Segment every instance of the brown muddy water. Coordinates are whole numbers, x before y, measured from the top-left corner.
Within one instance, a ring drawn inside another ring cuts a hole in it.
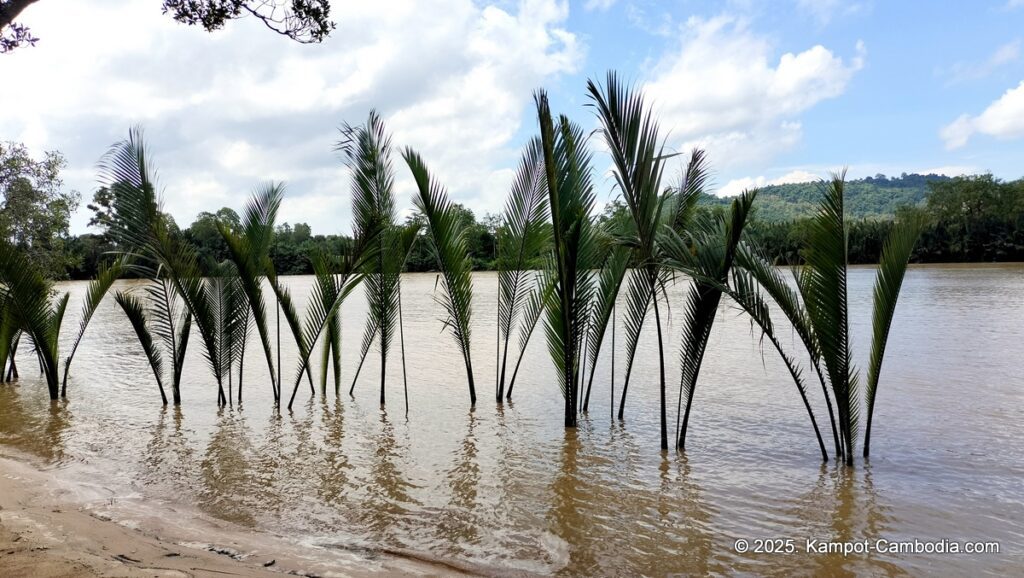
[[[357,360],[366,307],[358,290],[344,306],[342,395],[313,396],[303,381],[293,412],[274,412],[263,354],[253,339],[245,361],[244,405],[220,410],[197,335],[191,342],[180,409],[162,407],[154,380],[130,326],[110,298],[102,305],[73,364],[67,401],[51,404],[27,350],[20,353],[23,378],[14,386],[0,385],[0,443],[37,456],[57,477],[99,489],[111,498],[132,499],[180,522],[189,512],[299,545],[328,562],[335,552],[364,553],[369,566],[374,552],[406,551],[491,573],[574,575],[763,574],[1013,575],[1024,566],[1024,265],[912,267],[900,300],[878,396],[870,462],[850,470],[822,463],[800,399],[783,365],[770,349],[762,350],[748,320],[724,305],[712,337],[696,397],[686,454],[658,451],[656,346],[651,326],[642,341],[623,423],[611,420],[609,408],[610,350],[599,363],[592,407],[575,432],[562,429],[562,402],[540,330],[529,348],[511,403],[496,407],[493,399],[495,274],[477,274],[473,356],[479,400],[470,410],[463,363],[449,335],[443,334],[433,274],[407,275],[402,281],[410,411],[405,416],[398,349],[389,362],[386,409],[378,407],[380,364],[370,355],[351,400],[347,394]],[[807,539],[823,542],[995,541],[1000,552],[983,554],[913,553],[806,553]],[[872,268],[855,268],[849,277],[857,365],[867,368]],[[793,554],[737,552],[737,540],[793,539]],[[678,385],[678,322],[668,330],[669,383]],[[62,284],[73,295],[65,330],[69,340],[85,284]],[[311,286],[310,277],[287,280],[301,303]],[[673,316],[681,314],[684,282],[671,289]],[[294,352],[285,347],[285,376],[293,375]],[[619,352],[615,388],[621,388],[623,366]]]

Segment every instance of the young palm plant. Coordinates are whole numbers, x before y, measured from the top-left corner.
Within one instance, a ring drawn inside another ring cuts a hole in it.
[[[860,374],[853,366],[850,345],[847,288],[847,232],[844,210],[845,173],[834,174],[825,188],[818,212],[812,221],[807,242],[802,253],[805,263],[796,274],[797,292],[785,290],[777,277],[769,275],[763,261],[741,251],[738,263],[779,306],[792,323],[808,351],[823,387],[826,400],[831,396],[835,403],[834,426],[838,457],[851,467],[858,429],[860,408]],[[922,226],[919,220],[900,222],[884,244],[876,279],[873,297],[873,333],[866,400],[869,423],[874,409],[879,377],[892,320],[908,262]],[[870,449],[870,434],[865,432],[864,455],[868,457]]]
[[[593,208],[594,194],[591,178],[590,157],[582,130],[562,115],[556,130],[546,93],[539,89],[535,94],[540,131],[553,240],[549,268],[555,281],[550,301],[547,306],[546,330],[549,351],[555,364],[565,402],[564,425],[568,428],[576,427],[577,423],[582,340],[587,331],[594,295],[594,285],[591,270],[597,265],[598,253],[590,216]]]
[[[226,224],[218,222],[218,228],[229,250],[229,257],[237,272],[239,282],[243,291],[266,358],[275,405],[280,405],[280,387],[275,370],[267,316],[267,307],[263,291],[263,281],[268,277],[267,271],[273,267],[268,255],[273,241],[275,219],[283,197],[283,185],[270,183],[256,189],[245,209],[240,231],[232,231]],[[242,403],[242,373],[240,368],[239,375],[238,402]]]
[[[343,138],[337,147],[345,156],[348,166],[352,173],[353,209],[357,229],[379,231],[374,244],[374,258],[367,260],[364,283],[369,312],[363,341],[362,358],[366,357],[374,337],[378,338],[381,365],[380,384],[380,404],[385,405],[387,359],[400,322],[398,313],[401,289],[401,275],[416,237],[417,229],[397,225],[397,212],[393,189],[394,175],[391,159],[392,147],[383,122],[375,111],[371,111],[366,124],[361,126],[345,125],[342,130]]]
[[[601,126],[600,130],[613,161],[613,175],[632,220],[629,235],[621,240],[630,247],[636,268],[630,276],[625,320],[626,338],[626,371],[618,417],[622,419],[637,346],[648,310],[653,307],[658,341],[661,443],[663,450],[668,448],[666,389],[664,346],[658,292],[667,279],[658,242],[659,234],[665,225],[678,230],[686,227],[699,186],[707,178],[703,166],[703,153],[695,152],[687,171],[693,181],[674,195],[664,194],[661,183],[666,161],[671,155],[664,154],[664,142],[660,136],[658,124],[640,92],[624,86],[614,72],[609,72],[604,86],[588,80],[588,91]]]
[[[510,340],[513,330],[520,322],[527,311],[532,287],[529,281],[531,265],[550,241],[550,229],[547,225],[547,192],[544,187],[543,176],[543,152],[539,139],[532,139],[525,147],[502,217],[502,224],[497,231],[499,292],[498,301],[498,330],[499,348],[504,343],[498,362],[499,372],[496,387],[496,402],[501,403],[505,395],[506,373]]]
[[[126,255],[134,269],[155,280],[165,279],[186,307],[202,338],[205,357],[217,384],[219,404],[227,401],[223,388],[224,368],[221,358],[221,348],[218,318],[214,310],[213,295],[201,275],[196,251],[193,247],[183,242],[170,227],[167,217],[161,210],[156,190],[155,171],[150,168],[148,151],[140,128],[132,128],[127,139],[112,146],[100,162],[101,182],[115,193],[114,214],[111,224],[110,231],[121,252]]]
[[[155,375],[164,405],[168,404],[163,384],[166,379],[163,361],[165,353],[171,357],[171,392],[174,405],[181,405],[181,376],[191,330],[191,315],[187,309],[180,311],[181,307],[171,282],[158,274],[145,288],[145,302],[126,290],[115,293],[115,300],[121,307],[132,326]]]
[[[102,268],[97,278],[89,284],[78,331],[70,353],[63,361],[64,374],[61,380],[59,342],[60,332],[69,299],[68,293],[54,299],[55,293],[52,285],[28,259],[24,253],[7,242],[0,242],[0,369],[6,369],[9,360],[14,374],[13,357],[22,334],[30,339],[45,377],[51,400],[55,400],[60,396],[66,397],[66,383],[71,361],[83,337],[94,312],[121,271],[121,261],[115,261],[111,266]]]
[[[312,293],[307,303],[305,319],[301,324],[288,289],[279,282],[278,277],[269,270],[270,280],[295,339],[299,352],[299,360],[292,393],[289,400],[288,409],[292,408],[303,374],[309,375],[309,363],[313,347],[322,337],[326,337],[324,346],[340,353],[340,328],[336,327],[336,337],[330,337],[332,325],[336,325],[339,319],[338,313],[344,301],[363,279],[364,272],[368,261],[374,257],[373,243],[379,231],[366,232],[357,230],[354,248],[336,258],[319,253],[314,255],[312,260],[316,279]]]
[[[418,210],[422,212],[427,222],[427,240],[430,251],[441,274],[444,295],[436,300],[444,307],[447,317],[443,324],[450,329],[464,360],[470,396],[471,404],[476,405],[476,395],[471,356],[471,321],[473,288],[471,274],[472,268],[465,237],[465,229],[460,226],[460,219],[443,186],[433,179],[419,154],[407,147],[403,156],[413,175],[417,190],[414,202]]]
[[[204,283],[214,321],[215,339],[218,349],[216,358],[220,365],[219,374],[227,377],[228,385],[226,397],[221,390],[220,404],[225,405],[233,404],[233,368],[242,362],[249,323],[250,311],[239,277],[233,265],[229,261],[212,266],[212,274],[204,279]]]
[[[51,282],[42,276],[21,251],[7,242],[0,242],[0,291],[3,295],[5,323],[8,327],[5,333],[11,334],[11,327],[16,328],[31,340],[45,377],[51,400],[57,400],[60,392],[58,339],[61,325],[68,301],[68,294],[54,301],[54,292]],[[14,352],[5,350],[0,352],[5,358],[0,360],[6,365],[6,354]]]
[[[668,262],[681,270],[691,272],[693,279],[693,285],[688,294],[683,322],[683,342],[681,352],[681,376],[677,414],[682,414],[681,425],[677,419],[677,447],[684,450],[693,398],[707,345],[725,286],[728,280],[757,191],[746,191],[733,201],[728,217],[718,216],[712,217],[703,231],[695,230],[690,235],[691,243],[680,242],[680,237],[673,232],[669,233],[676,243],[664,242],[663,246],[671,248],[666,251],[671,256]],[[685,412],[681,406],[684,396],[686,400]]]

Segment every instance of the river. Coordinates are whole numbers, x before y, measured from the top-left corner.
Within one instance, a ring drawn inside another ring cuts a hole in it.
[[[610,346],[598,364],[590,410],[574,432],[562,428],[562,402],[541,329],[530,344],[510,404],[494,404],[496,275],[476,273],[472,352],[479,400],[471,410],[462,357],[443,327],[433,274],[404,275],[402,291],[409,403],[406,415],[400,352],[397,342],[387,363],[387,408],[379,407],[380,364],[374,348],[349,398],[367,309],[358,290],[343,306],[342,391],[311,396],[309,385],[301,381],[293,411],[274,411],[264,356],[254,335],[245,358],[244,404],[218,410],[215,385],[204,361],[198,334],[192,338],[183,381],[183,406],[164,408],[138,341],[113,298],[103,302],[72,365],[67,400],[51,404],[27,349],[18,356],[23,378],[15,385],[0,385],[0,443],[33,455],[57,476],[80,481],[170,512],[191,511],[262,535],[287,537],[327,560],[336,551],[361,553],[369,565],[375,552],[417,553],[483,572],[556,575],[863,574],[1010,575],[1024,566],[1024,265],[913,266],[908,273],[891,334],[877,401],[870,462],[849,469],[822,463],[810,424],[786,367],[735,307],[722,305],[696,393],[686,453],[658,451],[657,350],[651,316],[640,344],[623,422],[610,419]],[[1000,552],[983,554],[903,553],[806,553],[808,542],[993,541]],[[857,267],[850,270],[851,325],[857,366],[867,371],[873,268]],[[672,426],[678,385],[679,325],[686,282],[669,288],[671,310],[666,331]],[[86,284],[65,282],[57,287],[71,293],[62,351],[67,352]],[[760,539],[793,539],[793,553],[738,552],[734,544],[747,539],[752,551]],[[283,334],[286,394],[294,381],[295,351]],[[312,277],[286,279],[299,303],[310,293]],[[618,325],[615,388],[622,388],[624,338]],[[819,387],[810,388],[825,440],[830,441]],[[795,352],[794,335],[782,330],[783,343]]]

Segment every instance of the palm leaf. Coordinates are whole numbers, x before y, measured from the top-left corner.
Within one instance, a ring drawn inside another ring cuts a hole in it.
[[[869,458],[871,425],[878,383],[889,333],[906,270],[911,254],[923,228],[921,220],[914,219],[910,221],[901,223],[891,232],[885,242],[880,259],[873,294],[873,333],[866,393],[867,422],[865,431],[863,456]]]
[[[847,463],[852,465],[852,450],[857,433],[857,383],[849,343],[847,284],[847,236],[844,212],[844,174],[836,174],[825,190],[818,212],[810,222],[807,244],[803,252],[806,265],[798,277],[798,285],[813,327],[820,354],[828,375],[836,405],[840,434]]]
[[[506,398],[511,399],[513,388],[527,347],[540,318],[551,299],[555,288],[555,278],[551,273],[551,268],[544,268],[537,273],[533,286],[527,297],[523,308],[522,323],[519,329],[517,358],[506,393]]]
[[[470,393],[471,404],[475,404],[476,396],[471,356],[471,323],[473,288],[471,274],[471,262],[466,245],[465,231],[444,188],[433,178],[419,155],[408,147],[403,156],[413,175],[417,188],[414,204],[426,217],[428,245],[443,278],[442,297],[436,299],[446,312],[445,326],[449,328],[464,359]]]
[[[163,364],[161,351],[157,346],[148,328],[145,308],[140,300],[129,293],[121,291],[114,294],[115,300],[125,313],[135,332],[152,370],[160,392],[163,404],[167,406],[167,399],[163,384]]]
[[[242,288],[247,299],[268,366],[271,384],[276,405],[280,403],[280,386],[277,382],[267,320],[267,309],[263,292],[263,280],[266,276],[265,264],[273,238],[274,223],[283,197],[283,185],[271,183],[260,187],[253,194],[245,209],[241,234],[231,231],[225,224],[218,222],[218,228],[229,250],[230,257],[236,268]]]
[[[506,371],[510,339],[513,330],[527,303],[531,288],[527,281],[529,264],[549,243],[550,231],[545,225],[547,218],[546,191],[543,184],[543,154],[539,140],[534,138],[525,146],[502,216],[502,224],[497,231],[499,296],[498,315],[499,339],[504,341],[504,350],[499,362],[500,366],[495,399],[500,403],[504,395]]]
[[[67,379],[71,362],[84,336],[85,332],[92,317],[104,297],[114,282],[120,275],[124,267],[124,258],[118,258],[110,265],[101,265],[94,280],[88,286],[78,331],[69,353],[65,359],[64,366],[64,373],[62,385],[62,396],[66,394]]]
[[[733,201],[728,219],[719,219],[713,227],[703,233],[693,236],[693,244],[689,246],[681,241],[680,237],[673,233],[674,244],[665,243],[670,262],[681,270],[693,272],[693,285],[688,294],[683,319],[683,344],[681,350],[680,404],[684,396],[686,400],[685,412],[680,408],[682,420],[677,433],[677,447],[684,448],[693,399],[707,345],[723,291],[722,287],[726,282],[739,248],[743,232],[757,193],[757,189],[746,191]]]
[[[60,299],[56,306],[50,301],[53,295],[52,285],[29,261],[23,253],[6,241],[0,241],[0,283],[6,296],[4,300],[6,313],[9,317],[8,323],[22,331],[36,346],[36,352],[42,366],[51,399],[57,399],[59,395],[57,340],[60,324],[67,301],[67,295]]]
[[[781,310],[804,345],[814,368],[826,403],[837,459],[843,456],[842,447],[837,428],[833,406],[826,379],[822,366],[820,352],[811,322],[801,301],[799,293],[790,286],[775,267],[769,261],[763,252],[744,244],[737,253],[735,265],[750,274],[761,288]]]
[[[597,262],[597,250],[590,218],[594,201],[594,193],[591,181],[590,154],[586,146],[583,131],[564,116],[560,117],[556,133],[546,93],[540,89],[535,94],[543,154],[554,250],[549,268],[555,281],[552,298],[547,306],[546,330],[549,351],[558,372],[558,382],[565,400],[564,427],[576,427],[579,394],[580,350],[588,325],[594,293],[593,279],[589,272]]]

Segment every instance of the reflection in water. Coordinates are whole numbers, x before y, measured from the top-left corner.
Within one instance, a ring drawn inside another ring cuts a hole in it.
[[[440,519],[437,526],[438,536],[441,542],[455,547],[458,551],[448,551],[449,555],[465,555],[465,548],[475,546],[479,540],[479,524],[477,518],[477,494],[481,476],[480,467],[477,458],[477,446],[474,431],[478,419],[471,410],[468,415],[466,434],[454,455],[454,463],[445,476],[445,480],[450,492],[450,497],[446,507],[440,513]]]
[[[515,404],[466,406],[460,353],[438,334],[433,275],[403,278],[409,373],[409,416],[400,402],[385,409],[301,391],[293,413],[274,412],[265,364],[245,364],[246,406],[216,410],[209,393],[214,390],[199,348],[190,351],[183,378],[185,406],[163,408],[153,396],[148,365],[139,352],[123,345],[136,343],[115,304],[102,304],[76,362],[69,402],[50,403],[45,386],[30,366],[17,384],[0,384],[0,442],[60,465],[62,478],[100,484],[118,494],[141,495],[180,513],[181,503],[252,529],[315,544],[380,551],[408,551],[503,571],[566,575],[864,575],[942,572],[950,574],[1016,574],[1024,564],[1024,445],[1024,386],[1019,369],[1006,357],[1007,344],[1024,342],[1024,266],[1005,268],[926,268],[908,272],[890,339],[883,403],[876,409],[876,457],[852,470],[820,464],[805,426],[803,407],[781,362],[757,357],[745,319],[728,316],[717,322],[704,371],[709,384],[698,407],[695,447],[685,454],[658,452],[657,389],[638,385],[627,422],[610,419],[609,380],[604,370],[595,378],[591,412],[574,432],[562,429],[561,402],[542,339],[534,339],[517,380]],[[990,556],[738,554],[733,540],[772,537],[831,541],[928,538],[999,540],[1003,554]],[[872,270],[850,269],[851,329],[859,354],[869,351]],[[359,324],[365,301],[353,295],[342,310],[346,321]],[[483,338],[473,346],[483,375],[494,346]],[[635,375],[656,375],[657,357],[640,353]],[[312,284],[309,278],[290,278],[296,301],[304,300]],[[493,310],[494,295],[483,289],[476,297],[481,311]],[[342,361],[346,369],[358,363],[358,350],[345,349]],[[282,362],[290,367],[296,354],[285,340]],[[667,288],[674,304],[683,297],[681,286]],[[936,391],[971,391],[971,396],[936,395]],[[761,397],[752,383],[779,393]],[[74,300],[86,285],[69,284]],[[947,435],[954,418],[959,435]],[[478,287],[494,287],[489,276]]]
[[[41,457],[48,462],[57,465],[62,464],[66,458],[66,439],[73,424],[73,416],[67,399],[50,400],[48,396],[33,395],[23,396],[23,389],[21,385],[0,383],[0,442]]]
[[[405,448],[396,442],[394,428],[388,417],[386,409],[382,407],[379,411],[379,432],[370,439],[372,447],[369,451],[372,461],[369,467],[369,478],[365,480],[362,490],[364,497],[363,506],[359,511],[357,519],[364,528],[367,535],[377,542],[393,543],[401,541],[402,530],[397,522],[404,519],[409,512],[408,507],[420,505],[409,493],[415,488],[403,477],[402,468],[404,460]]]
[[[192,482],[195,463],[193,457],[194,451],[190,444],[190,438],[183,429],[183,414],[180,406],[162,406],[159,411],[157,419],[142,457],[142,476],[144,480],[161,481],[169,482],[167,491],[172,492],[174,487],[179,484],[188,484]]]
[[[711,562],[714,550],[714,535],[711,525],[713,518],[713,511],[709,506],[698,483],[692,475],[691,468],[686,455],[681,453],[675,457],[675,479],[667,480],[663,487],[664,492],[677,495],[676,505],[678,509],[675,513],[679,523],[674,525],[676,531],[685,532],[685,536],[678,542],[674,572],[684,572],[693,575],[707,575],[712,571]],[[726,566],[713,568],[715,572],[723,572],[727,570]]]
[[[349,473],[352,468],[348,455],[344,448],[345,434],[344,423],[345,425],[344,407],[339,398],[335,397],[333,403],[328,401],[325,395],[321,400],[321,427],[324,439],[323,450],[323,466],[317,469],[317,475],[319,482],[317,486],[319,498],[326,503],[336,507],[342,506],[350,484]]]
[[[202,510],[217,517],[249,527],[255,526],[255,509],[259,505],[252,502],[260,497],[253,494],[253,485],[249,464],[252,451],[250,443],[251,438],[242,413],[233,409],[219,408],[217,423],[200,464],[201,482],[198,500]]]
[[[569,546],[569,563],[574,570],[587,574],[597,574],[588,534],[590,529],[588,521],[581,517],[578,507],[577,495],[586,496],[590,488],[584,487],[577,475],[579,443],[578,429],[566,430],[559,458],[559,466],[551,490],[552,506],[549,514],[550,526],[557,537]]]

